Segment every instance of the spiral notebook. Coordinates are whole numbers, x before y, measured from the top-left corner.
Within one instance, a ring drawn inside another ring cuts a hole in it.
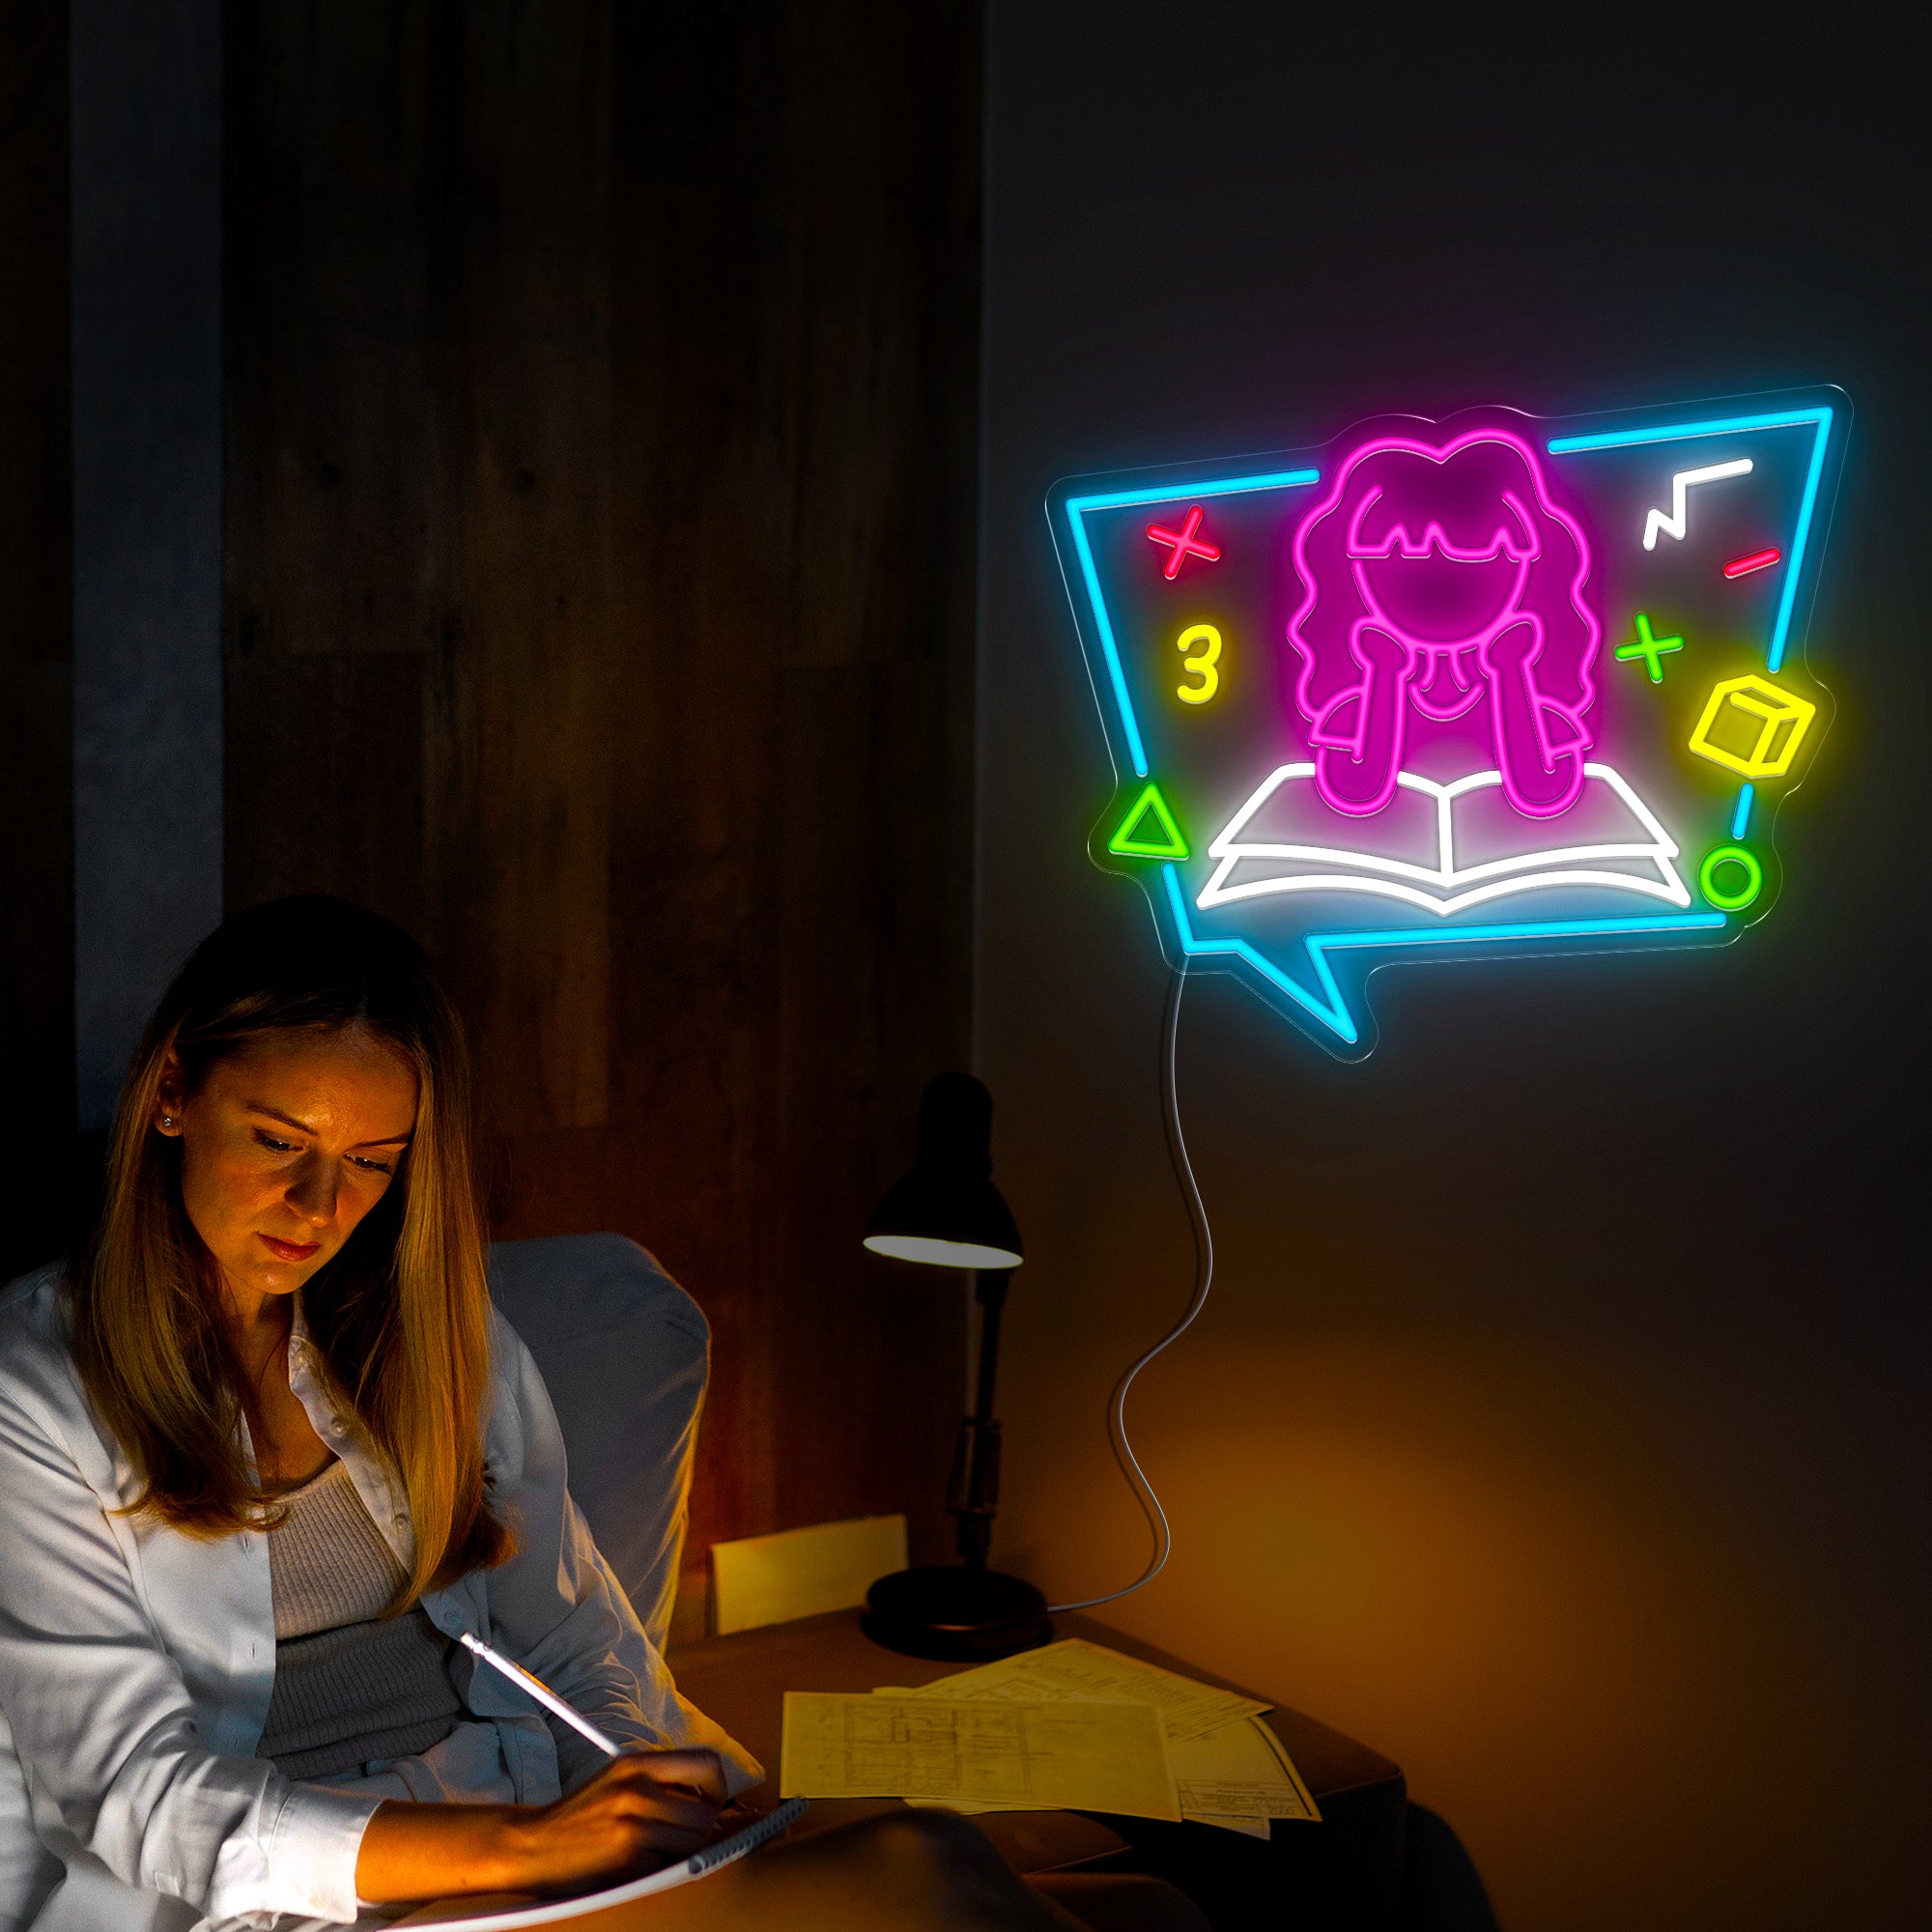
[[[808,1807],[806,1799],[792,1799],[740,1831],[653,1874],[589,1894],[480,1913],[458,1906],[413,1912],[391,1923],[398,1927],[437,1926],[439,1932],[510,1932],[510,1928],[549,1925],[616,1906],[689,1883],[729,1864],[784,1833]]]

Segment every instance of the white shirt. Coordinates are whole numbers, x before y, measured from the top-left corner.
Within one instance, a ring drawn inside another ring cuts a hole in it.
[[[49,1266],[0,1294],[0,1932],[128,1932],[222,1925],[269,1927],[280,1914],[337,1923],[357,1918],[355,1870],[362,1833],[384,1787],[295,1783],[254,1755],[272,1690],[275,1646],[268,1541],[258,1530],[200,1541],[152,1520],[117,1515],[139,1488],[124,1452],[92,1416],[61,1332],[57,1270]],[[485,1450],[495,1504],[516,1527],[518,1554],[420,1600],[431,1620],[450,1637],[469,1631],[526,1666],[621,1744],[707,1746],[722,1752],[733,1795],[763,1776],[744,1749],[684,1701],[567,1492],[563,1441],[544,1384],[526,1347],[496,1315]],[[601,1758],[497,1672],[475,1665],[459,1690],[472,1718],[458,1739],[495,1738],[491,1768],[525,1804],[550,1803]],[[364,1505],[406,1569],[413,1564],[413,1538],[403,1490],[352,1413],[333,1403],[297,1304],[289,1350],[289,1384],[323,1440],[341,1457]]]

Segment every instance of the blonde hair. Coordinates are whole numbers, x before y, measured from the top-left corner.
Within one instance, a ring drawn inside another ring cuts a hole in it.
[[[142,1486],[130,1509],[197,1537],[215,1538],[277,1520],[276,1498],[250,1476],[242,1447],[240,1373],[220,1319],[214,1264],[185,1212],[180,1180],[181,1142],[154,1130],[160,1084],[174,1055],[192,1093],[217,1062],[262,1035],[366,1029],[408,1059],[419,1082],[414,1134],[389,1188],[334,1258],[302,1288],[304,1318],[331,1377],[401,1477],[414,1528],[415,1565],[392,1608],[510,1554],[513,1540],[490,1506],[481,1449],[489,1384],[489,1303],[482,1225],[471,1174],[468,1060],[459,1018],[423,952],[398,926],[341,899],[314,896],[279,900],[231,918],[195,950],[150,1020],[126,1080],[110,1139],[101,1209],[93,1236],[67,1272],[66,1294],[73,1359],[94,1407],[128,1455]]]

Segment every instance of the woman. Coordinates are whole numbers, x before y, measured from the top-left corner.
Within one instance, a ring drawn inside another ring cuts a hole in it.
[[[421,952],[396,926],[337,900],[306,897],[240,914],[201,945],[166,994],[135,1055],[112,1136],[99,1230],[75,1264],[16,1283],[0,1310],[0,1922],[43,1931],[331,1921],[454,1893],[576,1889],[663,1865],[703,1842],[728,1800],[762,1776],[744,1751],[682,1699],[565,1492],[557,1424],[529,1353],[491,1308],[469,1163],[465,1057],[456,1016]],[[1073,1922],[1009,1877],[971,1827],[910,1816],[766,1853],[652,1902],[652,1925],[1042,1926]],[[457,1647],[465,1632],[506,1649],[628,1747],[609,1763]]]

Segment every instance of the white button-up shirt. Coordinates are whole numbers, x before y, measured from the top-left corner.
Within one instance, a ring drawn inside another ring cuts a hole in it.
[[[291,1781],[255,1754],[272,1690],[275,1651],[269,1547],[262,1531],[200,1541],[154,1520],[119,1514],[139,1489],[124,1451],[92,1416],[62,1335],[57,1270],[48,1267],[0,1296],[0,1932],[120,1932],[357,1918],[355,1870],[363,1830],[381,1799],[368,1790]],[[486,1452],[495,1503],[516,1529],[517,1555],[420,1600],[440,1631],[482,1637],[533,1672],[621,1744],[718,1748],[734,1795],[763,1776],[743,1748],[683,1700],[567,1492],[564,1446],[548,1393],[529,1352],[500,1316],[495,1317]],[[495,1670],[456,1672],[476,1737],[495,1727],[494,1770],[522,1803],[547,1804],[604,1759]],[[289,1352],[289,1383],[402,1565],[413,1566],[413,1538],[403,1487],[351,1411],[336,1406],[297,1306]]]

